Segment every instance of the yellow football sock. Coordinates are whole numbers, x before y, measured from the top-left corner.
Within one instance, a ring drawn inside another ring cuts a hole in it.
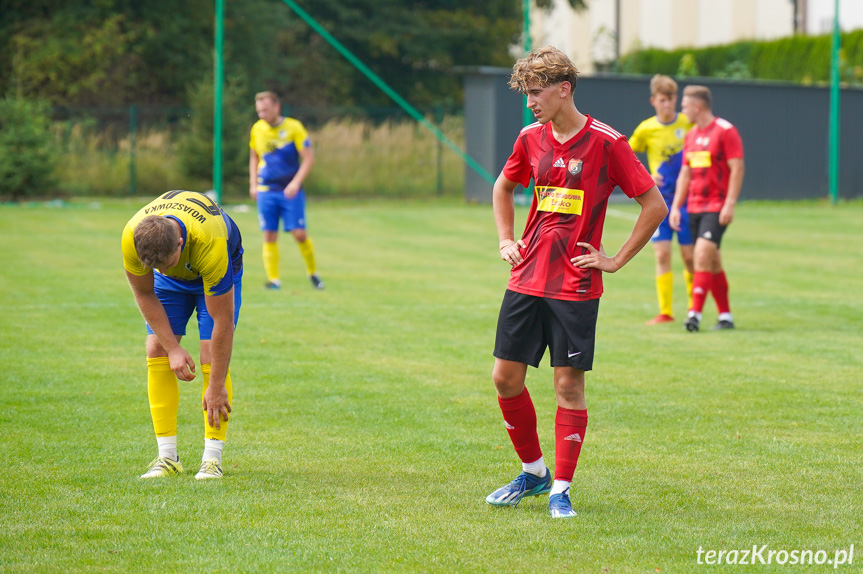
[[[217,429],[209,425],[206,412],[203,413],[204,418],[205,436],[206,439],[217,439],[225,442],[227,431],[229,421],[221,420],[220,423],[221,428]],[[211,364],[202,364],[201,369],[203,377],[202,401],[209,384],[211,368]],[[229,405],[230,403],[233,409],[233,392],[230,374],[230,368],[226,375],[225,385],[228,396]]]
[[[312,275],[315,273],[316,269],[315,259],[313,245],[311,238],[307,238],[305,242],[298,242],[298,246],[305,263],[308,275]]]
[[[672,305],[673,281],[673,276],[670,271],[656,276],[656,286],[660,313],[669,316],[673,316]]]
[[[689,309],[693,309],[693,290],[694,274],[684,270],[683,272],[687,289]]]
[[[147,358],[148,372],[148,393],[150,409],[156,437],[177,436],[177,411],[179,403],[179,391],[177,379],[171,368],[167,357]]]
[[[279,257],[278,244],[275,242],[265,242],[263,244],[263,258],[264,268],[268,281],[278,281],[279,277],[278,269],[279,261]]]

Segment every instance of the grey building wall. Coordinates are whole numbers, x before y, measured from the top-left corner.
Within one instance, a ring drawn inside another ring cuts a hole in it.
[[[741,199],[790,199],[823,198],[828,196],[829,88],[800,86],[775,83],[733,82],[704,78],[679,80],[680,90],[691,83],[708,86],[713,94],[715,114],[728,120],[736,126],[743,139],[746,169]],[[467,73],[465,81],[465,120],[467,151],[496,176],[506,161],[517,133],[522,120],[522,95],[509,90],[484,91],[478,79]],[[579,78],[575,93],[575,102],[578,109],[629,135],[642,120],[655,113],[649,103],[649,77],[592,76]],[[863,90],[846,88],[841,91],[840,163],[839,194],[841,198],[863,197]],[[484,188],[467,167],[465,196],[472,200],[491,201],[491,187],[482,180]],[[484,69],[482,80],[490,86],[505,86],[510,69]],[[493,119],[487,111],[481,121],[470,117],[475,108],[493,107],[497,114]],[[486,122],[503,121],[502,114],[510,114],[512,118],[491,130]],[[482,103],[483,99],[501,99],[492,105]],[[480,137],[480,132],[495,143],[491,146]],[[484,158],[474,155],[483,146]],[[501,76],[496,81],[493,72]]]
[[[508,68],[479,67],[464,70],[465,103],[464,107],[466,152],[490,173],[493,178],[497,177],[511,153],[513,144],[523,125],[522,96],[509,88],[507,84],[512,70]],[[490,203],[492,184],[473,169],[466,165],[465,180],[465,197],[468,201]]]

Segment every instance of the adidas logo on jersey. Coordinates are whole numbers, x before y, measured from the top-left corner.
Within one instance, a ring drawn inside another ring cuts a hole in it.
[[[504,421],[505,423],[506,428],[509,430],[514,430],[515,428],[515,427],[506,421]]]
[[[577,442],[582,442],[582,440],[581,436],[577,433],[573,433],[573,434],[566,436],[564,440],[569,440]]]
[[[562,158],[558,158],[554,163],[552,167],[555,167],[564,168],[565,166],[564,160]]]

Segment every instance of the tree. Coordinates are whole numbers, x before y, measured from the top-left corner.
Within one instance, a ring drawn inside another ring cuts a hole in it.
[[[192,177],[208,180],[212,179],[214,150],[213,138],[214,126],[213,76],[205,76],[201,81],[190,87],[188,96],[192,110],[191,118],[183,122],[182,136],[178,145],[178,157],[185,173]],[[223,109],[222,113],[223,135],[223,181],[228,186],[239,186],[244,190],[248,181],[248,161],[249,157],[248,138],[251,124],[254,119],[254,108],[243,101],[241,86],[236,82],[228,82],[223,92]]]
[[[36,97],[67,106],[150,104],[180,105],[185,103],[188,87],[197,83],[213,69],[213,0],[97,0],[0,0],[0,94],[13,92],[23,97]],[[297,0],[300,5],[388,84],[416,106],[459,101],[462,81],[456,67],[481,65],[508,66],[513,62],[508,49],[518,42],[522,16],[520,0]],[[279,0],[225,0],[225,74],[244,89],[246,98],[263,89],[274,89],[295,105],[392,105],[386,96]]]

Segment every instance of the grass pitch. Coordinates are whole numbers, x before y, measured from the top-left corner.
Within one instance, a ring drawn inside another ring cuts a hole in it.
[[[119,238],[124,223],[146,200],[0,207],[0,437],[0,572],[171,572],[691,572],[699,569],[697,551],[744,549],[767,544],[773,550],[834,550],[858,546],[851,572],[863,562],[861,393],[863,313],[859,202],[834,207],[818,203],[741,203],[723,246],[737,331],[688,334],[681,328],[686,304],[679,259],[675,253],[675,324],[645,327],[656,311],[651,247],[605,281],[594,371],[587,376],[590,425],[572,490],[577,519],[551,521],[546,497],[525,499],[516,510],[488,507],[486,493],[514,478],[521,468],[505,433],[490,377],[497,311],[509,273],[497,256],[497,239],[490,207],[402,200],[311,203],[308,215],[326,291],[312,290],[292,239],[281,236],[283,290],[265,292],[255,212],[229,209],[242,230],[247,252],[243,304],[232,363],[235,397],[222,481],[195,482],[203,444],[199,381],[181,384],[179,447],[187,472],[180,478],[144,482],[137,478],[156,451],[147,404],[143,325],[122,271]],[[546,460],[553,461],[554,399],[548,361],[528,374]],[[626,239],[637,205],[613,204],[603,242],[611,253]],[[198,360],[195,320],[184,343]],[[788,571],[775,563],[733,571]],[[794,572],[833,570],[830,565],[794,566]],[[712,326],[716,309],[709,299],[703,325]]]

